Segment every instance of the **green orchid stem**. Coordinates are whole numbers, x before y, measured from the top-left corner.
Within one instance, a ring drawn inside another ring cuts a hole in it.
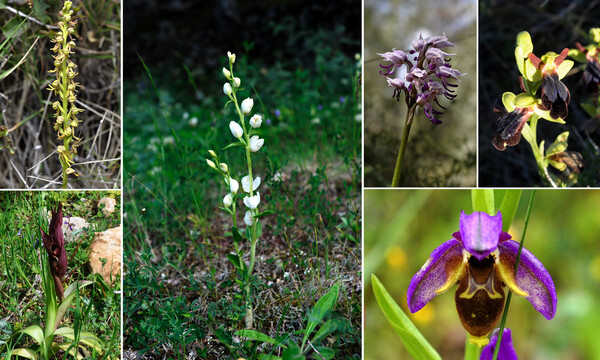
[[[251,291],[250,287],[252,271],[255,263],[256,245],[257,242],[255,238],[256,230],[256,218],[251,226],[250,235],[251,245],[250,254],[250,258],[247,270],[245,276],[245,284],[244,288],[246,297],[246,303],[245,324],[247,329],[253,328],[253,311],[251,301]],[[245,142],[245,152],[248,170],[249,182],[250,183],[249,196],[254,196],[253,191],[253,182],[252,163],[250,145],[250,136],[245,125],[244,116],[237,99],[237,88],[235,88],[233,80],[234,79],[233,64],[230,63],[231,83],[233,90],[231,96],[237,112],[239,116],[239,120],[243,129]],[[240,256],[240,264],[244,263],[238,251],[238,256]]]
[[[530,127],[531,137],[527,136],[523,136],[530,146],[538,167],[538,171],[542,179],[548,184],[555,188],[557,187],[557,184],[553,181],[548,172],[548,162],[540,151],[540,147],[538,146],[536,132],[537,134],[537,125],[539,118],[535,113],[531,118],[528,124],[524,125]]]
[[[405,125],[403,131],[401,143],[396,163],[392,182],[391,187],[398,187],[399,185],[402,168],[403,160],[405,153],[412,123],[414,118],[415,111],[417,107],[416,102],[408,109]]]
[[[482,348],[469,342],[470,335],[468,335],[466,339],[465,352],[464,360],[479,360],[481,354]]]
[[[515,274],[517,274],[518,266],[520,261],[520,257],[523,246],[526,233],[536,191],[533,189],[530,197],[526,215],[525,222],[521,239],[516,257],[515,264]],[[507,297],[506,302],[501,321],[498,336],[497,342],[495,347],[493,356],[493,360],[497,360],[498,355],[503,334],[503,331],[505,327],[508,311],[510,304],[512,293],[509,289]]]

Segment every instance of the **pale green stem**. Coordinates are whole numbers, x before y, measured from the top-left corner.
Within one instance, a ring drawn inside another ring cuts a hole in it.
[[[398,187],[400,179],[402,169],[403,161],[408,140],[411,126],[414,118],[415,111],[418,105],[415,103],[407,110],[407,114],[405,124],[403,131],[401,143],[400,148],[397,159],[393,176],[391,187]]]

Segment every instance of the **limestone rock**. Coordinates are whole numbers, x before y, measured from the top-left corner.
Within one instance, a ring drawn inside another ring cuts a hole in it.
[[[98,203],[98,207],[102,209],[102,213],[103,213],[105,217],[110,215],[114,213],[117,202],[114,198],[108,197],[103,197]],[[104,205],[103,207],[101,206]]]
[[[121,254],[122,232],[121,226],[96,233],[90,247],[89,263],[93,273],[98,273],[102,275],[107,284],[114,284],[116,281],[121,269]],[[105,258],[105,264],[100,260]]]

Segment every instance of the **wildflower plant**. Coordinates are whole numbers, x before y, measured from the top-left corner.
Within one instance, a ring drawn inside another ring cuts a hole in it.
[[[445,35],[434,36],[423,39],[422,35],[412,43],[413,49],[407,52],[394,49],[390,52],[377,54],[390,64],[380,64],[380,74],[386,77],[389,86],[394,89],[393,96],[399,103],[404,92],[404,100],[408,108],[400,148],[397,159],[391,186],[396,188],[399,184],[403,160],[412,123],[418,106],[422,107],[425,114],[432,124],[441,124],[442,121],[438,118],[446,108],[440,104],[438,97],[442,96],[452,101],[456,96],[455,89],[459,85],[449,82],[465,75],[451,67],[449,56],[454,54],[446,53],[442,49],[454,46]],[[406,74],[392,78],[391,76],[402,66],[406,66]]]
[[[5,359],[9,359],[13,356],[18,356],[34,360],[41,359],[51,359],[58,353],[62,351],[74,358],[79,359],[104,352],[104,346],[101,340],[92,333],[84,331],[76,323],[74,328],[60,325],[73,301],[79,298],[79,293],[81,289],[92,284],[92,281],[82,280],[72,282],[63,293],[62,281],[67,269],[67,256],[64,246],[62,203],[59,203],[56,208],[51,210],[51,220],[47,233],[40,225],[40,230],[45,250],[40,251],[42,283],[44,290],[45,312],[45,320],[44,327],[36,324],[27,327],[17,332],[12,336],[19,337],[24,334],[32,338],[37,345],[36,347],[6,348],[0,347],[0,354],[6,351]],[[41,218],[46,218],[42,214]]]
[[[236,282],[243,288],[246,301],[245,324],[248,329],[253,328],[253,314],[250,285],[252,273],[256,259],[256,249],[257,243],[262,233],[260,218],[272,212],[270,211],[259,211],[259,205],[261,201],[259,188],[262,179],[253,172],[252,159],[252,154],[260,151],[264,144],[264,139],[260,137],[259,130],[262,123],[262,116],[257,113],[246,119],[252,112],[254,101],[250,96],[239,103],[238,93],[241,89],[241,79],[234,75],[235,54],[228,51],[229,69],[223,67],[222,72],[226,80],[223,86],[223,92],[228,98],[226,106],[232,103],[238,116],[238,121],[230,121],[229,128],[232,135],[235,140],[223,149],[228,149],[238,147],[243,147],[247,167],[244,172],[246,175],[240,178],[233,175],[229,166],[225,163],[220,161],[216,151],[209,150],[212,159],[206,159],[207,164],[221,176],[228,190],[222,201],[223,205],[222,209],[232,217],[232,225],[231,230],[234,242],[235,254],[229,254],[228,258],[242,276]],[[243,232],[238,225],[238,204],[240,200],[243,204],[243,222],[246,227]],[[249,259],[247,264],[244,260],[244,253],[240,245],[245,239],[249,245]],[[240,192],[240,182],[242,188]]]
[[[531,196],[520,243],[515,240],[507,233],[521,195],[519,190],[507,191],[499,209],[495,208],[493,190],[472,190],[472,196],[474,213],[468,215],[463,211],[460,216],[459,231],[452,234],[452,239],[443,243],[431,253],[430,257],[412,279],[407,292],[407,306],[412,313],[418,311],[436,296],[458,284],[455,296],[456,309],[460,320],[468,335],[465,350],[465,359],[495,360],[500,359],[517,359],[510,330],[505,327],[512,294],[516,294],[526,298],[538,312],[548,319],[553,319],[557,308],[556,290],[551,276],[541,263],[523,244],[535,192]],[[376,277],[372,274],[373,288],[378,304],[398,334],[409,353],[416,359],[441,359],[440,356],[393,299]],[[492,332],[491,341],[486,337]],[[503,291],[507,286],[508,294]]]
[[[507,146],[514,146],[519,143],[522,135],[529,144],[538,167],[538,171],[542,179],[549,185],[554,187],[567,185],[567,183],[549,172],[547,167],[552,166],[561,172],[566,170],[567,157],[575,159],[578,165],[571,168],[572,173],[579,173],[582,165],[581,154],[573,152],[566,152],[568,132],[560,134],[550,146],[546,149],[544,140],[537,142],[537,126],[540,118],[552,123],[565,124],[564,120],[568,115],[568,106],[571,99],[570,92],[562,80],[575,64],[570,60],[566,60],[570,49],[564,48],[560,54],[548,52],[539,59],[533,52],[533,45],[529,33],[524,31],[517,34],[515,53],[515,58],[520,74],[519,83],[523,92],[518,94],[506,91],[502,96],[502,105],[496,107],[496,111],[502,114],[497,121],[495,127],[495,132],[492,143],[497,150],[504,151]]]
[[[62,188],[67,188],[68,175],[78,175],[72,167],[74,162],[73,158],[77,153],[77,147],[81,139],[75,136],[75,130],[80,122],[76,116],[83,111],[75,106],[77,88],[79,84],[75,82],[74,77],[78,74],[75,70],[76,66],[70,58],[73,53],[72,49],[75,45],[73,38],[77,21],[73,15],[72,2],[67,0],[59,14],[59,30],[51,41],[56,45],[52,48],[55,68],[49,72],[56,73],[56,79],[49,85],[48,90],[52,91],[59,97],[59,101],[55,101],[52,106],[55,111],[55,118],[54,129],[58,134],[58,139],[62,141],[62,145],[56,146],[62,168]]]

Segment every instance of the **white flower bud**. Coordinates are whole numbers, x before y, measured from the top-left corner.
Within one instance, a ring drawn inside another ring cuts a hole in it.
[[[249,121],[250,125],[254,128],[258,128],[260,127],[262,123],[262,119],[261,115],[257,114],[253,115]]]
[[[231,84],[229,83],[225,83],[223,86],[223,91],[225,95],[229,96],[231,95],[233,90]]]
[[[234,194],[237,193],[238,189],[239,189],[239,184],[237,181],[237,180],[230,178],[229,180],[230,192]]]
[[[208,151],[211,156],[216,158],[217,157],[216,153],[212,150],[208,150]]]
[[[247,114],[251,112],[252,108],[254,103],[252,98],[246,98],[246,99],[242,101],[241,108],[243,114]]]
[[[233,82],[233,84],[235,88],[239,88],[241,84],[241,79],[238,77],[234,77]]]
[[[220,163],[220,169],[224,172],[226,173],[228,170],[228,165],[225,163]]]
[[[248,196],[244,198],[244,203],[250,210],[256,209],[260,202],[260,195],[258,191],[255,196]]]
[[[256,152],[260,150],[264,143],[264,139],[259,138],[259,136],[255,135],[251,137],[250,142],[250,149],[252,152]]]
[[[243,134],[243,130],[241,126],[236,122],[235,121],[231,121],[229,125],[232,135],[237,138],[241,138]]]
[[[254,221],[254,219],[250,211],[249,210],[245,212],[244,220],[243,218],[245,224],[248,226],[252,226]]]
[[[206,159],[207,164],[212,168],[216,170],[217,170],[216,166],[214,162],[208,159]]]
[[[231,64],[235,63],[236,56],[235,54],[228,51],[227,54],[229,61]]]
[[[231,206],[233,202],[233,198],[231,194],[232,193],[228,193],[223,199],[223,204],[227,207]]]
[[[222,70],[223,74],[227,80],[231,80],[231,74],[229,70],[224,67],[223,68]]]
[[[241,179],[243,189],[246,193],[250,193],[250,183],[249,176],[246,176]],[[252,182],[252,189],[253,191],[257,189],[261,183],[261,179],[260,177],[256,177]]]

